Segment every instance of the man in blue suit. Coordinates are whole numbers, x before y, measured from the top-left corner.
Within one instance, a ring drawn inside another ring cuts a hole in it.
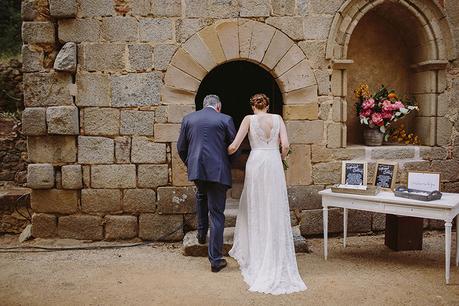
[[[224,213],[227,189],[231,187],[232,182],[231,171],[231,157],[227,154],[227,149],[234,139],[236,134],[235,126],[231,117],[221,113],[221,103],[217,95],[207,95],[203,102],[203,109],[189,114],[183,118],[180,134],[177,144],[178,154],[187,167],[189,180],[194,182],[197,188],[196,198],[197,206],[198,232],[197,237],[200,244],[206,243],[207,232],[209,225],[209,212],[210,214],[210,238],[208,248],[208,255],[212,272],[218,272],[228,264],[222,255],[224,223],[225,219]]]

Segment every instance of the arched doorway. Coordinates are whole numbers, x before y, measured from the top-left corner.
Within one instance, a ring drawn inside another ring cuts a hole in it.
[[[218,66],[213,69],[205,76],[200,85],[196,95],[195,101],[197,110],[202,109],[202,105],[204,97],[209,94],[215,94],[220,97],[222,104],[222,112],[232,117],[237,129],[244,117],[252,113],[249,101],[250,97],[257,93],[265,93],[270,99],[270,112],[282,115],[282,93],[274,77],[267,71],[260,66],[251,62],[242,60],[238,60],[225,63]],[[243,182],[245,165],[250,152],[250,148],[247,137],[241,146],[241,157],[233,165],[233,189],[230,194],[234,198],[239,198]]]

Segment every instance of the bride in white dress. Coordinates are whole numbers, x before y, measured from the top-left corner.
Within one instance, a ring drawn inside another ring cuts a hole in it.
[[[280,116],[267,113],[269,106],[269,98],[263,94],[256,94],[250,100],[254,115],[249,115],[244,118],[234,141],[228,148],[228,152],[232,154],[237,150],[248,133],[251,150],[246,166],[244,187],[241,195],[234,237],[234,244],[229,253],[239,264],[244,280],[249,286],[249,291],[253,291],[274,294],[283,294],[301,291],[307,289],[299,274],[295,254],[290,217],[285,177],[279,147],[280,143],[282,150],[282,158],[286,157],[289,147],[285,124]]]

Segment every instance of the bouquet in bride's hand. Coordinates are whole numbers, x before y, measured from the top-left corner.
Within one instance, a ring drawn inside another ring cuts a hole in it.
[[[289,167],[287,159],[288,157],[292,152],[291,148],[290,147],[287,153],[287,156],[284,156],[286,157],[282,159],[283,166],[284,170],[287,170]]]

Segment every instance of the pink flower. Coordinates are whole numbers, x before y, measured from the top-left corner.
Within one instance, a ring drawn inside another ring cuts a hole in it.
[[[387,100],[384,100],[382,103],[382,107],[383,111],[390,111],[394,109],[392,109],[392,105],[391,101]]]
[[[401,101],[396,101],[394,104],[394,106],[395,110],[399,110],[406,107],[404,105]]]
[[[370,98],[366,100],[362,103],[362,107],[364,110],[373,108],[375,104],[375,102],[373,98]]]
[[[362,117],[369,117],[371,115],[372,111],[371,109],[364,109],[363,111],[362,109],[359,115]]]
[[[382,116],[380,113],[374,113],[371,115],[371,119],[374,125],[375,124],[377,126],[382,126],[384,123]]]
[[[389,119],[389,120],[391,119],[393,115],[391,111],[383,111],[382,114],[382,118],[385,119]]]

